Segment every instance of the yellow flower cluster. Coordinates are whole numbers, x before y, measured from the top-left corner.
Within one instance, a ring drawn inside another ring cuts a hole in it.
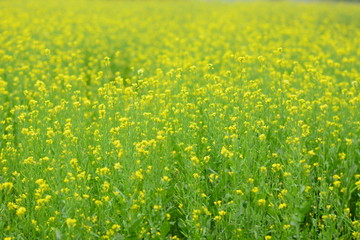
[[[360,239],[360,50],[360,6],[330,3],[306,4],[288,3],[150,2],[94,1],[24,1],[0,1],[0,239],[272,239]]]

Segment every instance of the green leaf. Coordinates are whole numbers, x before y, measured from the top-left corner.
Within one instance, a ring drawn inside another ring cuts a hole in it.
[[[160,229],[160,232],[162,236],[165,236],[169,233],[171,226],[169,222],[165,222],[161,225]]]

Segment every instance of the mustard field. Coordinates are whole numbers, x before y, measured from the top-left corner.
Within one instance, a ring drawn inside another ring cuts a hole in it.
[[[248,2],[236,3],[205,2],[85,1],[6,1],[0,1],[0,240],[67,239],[241,239],[360,239],[360,5],[329,3]]]

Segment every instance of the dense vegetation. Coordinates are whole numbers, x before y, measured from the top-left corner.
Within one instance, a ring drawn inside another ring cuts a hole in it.
[[[84,2],[0,1],[0,237],[7,239],[278,239],[360,239],[360,168],[360,88],[360,7],[356,5],[325,4],[255,3],[209,3],[88,1]]]

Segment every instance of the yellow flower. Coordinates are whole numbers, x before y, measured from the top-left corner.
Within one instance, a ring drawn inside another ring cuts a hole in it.
[[[19,207],[18,205],[12,202],[8,202],[7,206],[9,210],[11,210],[15,209]]]
[[[337,175],[333,175],[333,179],[336,180],[338,180],[342,178],[340,176],[336,174]]]
[[[288,224],[284,224],[286,225],[283,225],[283,229],[285,230],[291,227],[292,226]]]
[[[266,135],[265,134],[261,134],[260,136],[259,134],[259,140],[261,141],[265,141],[266,139]]]
[[[241,190],[235,190],[235,193],[239,195],[244,195],[243,191]]]
[[[224,157],[230,158],[234,156],[234,153],[233,153],[224,147],[222,147],[221,151],[221,155],[226,156]]]
[[[118,162],[114,164],[114,169],[118,170],[122,168],[123,168],[121,164]]]
[[[95,200],[94,203],[98,206],[100,206],[104,203],[100,200]]]
[[[1,184],[0,185],[0,190],[6,189],[6,190],[10,191],[13,187],[13,183],[11,182],[5,182]]]
[[[163,207],[160,205],[154,205],[153,208],[156,212],[157,211],[161,209]]]
[[[16,215],[20,217],[21,217],[25,214],[26,210],[26,208],[24,207],[19,207],[16,211]]]
[[[119,224],[114,224],[112,227],[113,230],[115,231],[119,231],[121,227]]]
[[[278,209],[282,209],[286,207],[288,205],[285,203],[281,203],[278,207]]]
[[[222,210],[217,213],[221,216],[222,216],[226,215],[226,211],[225,211]]]
[[[266,200],[264,199],[259,199],[258,201],[258,205],[261,206],[267,205],[266,204]]]
[[[170,182],[171,179],[167,176],[163,176],[161,179],[162,182]]]
[[[333,184],[334,186],[339,187],[340,187],[341,183],[341,181],[334,181]]]
[[[130,208],[132,210],[136,210],[140,208],[141,207],[137,204],[133,204]]]
[[[76,226],[77,220],[76,219],[68,218],[67,217],[66,221],[65,221],[68,228],[72,228]]]

